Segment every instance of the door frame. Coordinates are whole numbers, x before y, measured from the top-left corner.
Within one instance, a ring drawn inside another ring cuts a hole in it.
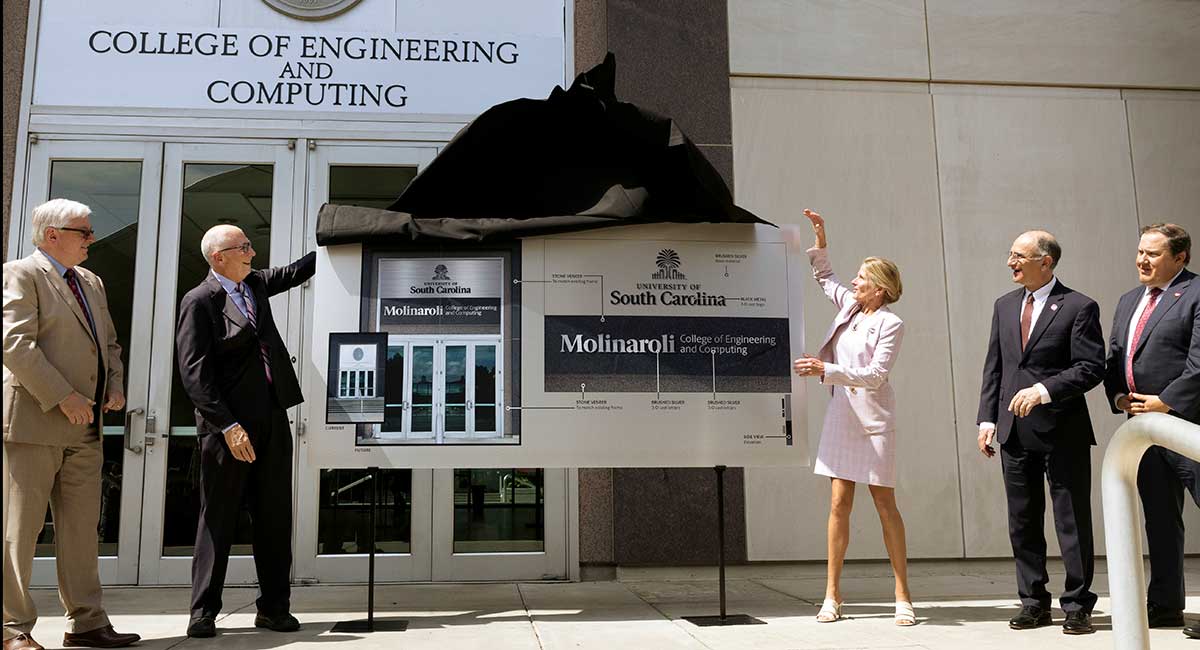
[[[192,556],[162,556],[162,549],[166,483],[170,425],[172,377],[175,370],[174,335],[177,312],[176,293],[180,254],[184,168],[187,163],[272,164],[271,253],[270,266],[290,263],[294,256],[292,241],[298,217],[293,210],[295,167],[294,144],[281,140],[247,140],[224,143],[198,142],[168,142],[164,144],[161,204],[161,224],[158,245],[160,263],[157,269],[152,347],[150,396],[145,416],[155,424],[146,431],[146,468],[141,537],[140,585],[190,584]],[[257,581],[251,556],[231,556],[225,584],[248,584]],[[273,312],[287,315],[293,291],[269,298]],[[295,421],[295,409],[289,412],[289,420]],[[281,329],[287,331],[291,324],[289,320]]]
[[[362,582],[367,580],[367,554],[319,555],[320,471],[329,468],[315,454],[305,438],[307,407],[302,403],[297,427],[296,464],[294,475],[296,479],[294,576],[298,582]],[[298,158],[303,157],[308,191],[298,195],[305,201],[302,210],[306,220],[303,251],[316,250],[316,221],[320,206],[329,201],[329,166],[412,166],[420,172],[438,154],[439,144],[402,142],[302,140],[297,148]],[[432,580],[431,524],[433,469],[412,469],[410,547],[409,553],[381,554],[376,555],[376,575],[379,582],[416,582]],[[307,353],[313,346],[311,327],[313,303],[310,286],[306,286],[299,301],[293,301],[293,322],[301,324],[303,329],[297,335],[301,367],[307,368],[312,362]],[[324,386],[304,385],[306,400],[323,399]],[[308,377],[317,377],[317,372],[307,372]]]
[[[129,140],[84,140],[45,138],[30,146],[22,215],[11,223],[10,246],[14,260],[31,254],[34,248],[30,239],[32,209],[49,198],[52,163],[56,161],[139,161],[141,165],[135,265],[130,341],[118,341],[129,352],[129,363],[125,369],[126,412],[147,406],[149,387],[150,340],[154,306],[152,298],[157,260],[157,242],[160,225],[160,186],[163,146],[160,142]],[[140,532],[143,522],[142,495],[143,491],[145,418],[131,415],[126,418],[127,431],[123,463],[117,556],[99,556],[99,573],[102,585],[138,584]],[[31,581],[34,586],[57,585],[57,563],[54,557],[35,558]]]

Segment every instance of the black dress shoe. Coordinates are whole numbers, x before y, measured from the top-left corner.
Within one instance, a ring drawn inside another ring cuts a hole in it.
[[[1194,623],[1183,628],[1182,632],[1187,637],[1200,639],[1200,622]]]
[[[1158,605],[1152,602],[1148,602],[1147,609],[1148,627],[1155,628],[1183,627],[1185,623],[1182,610],[1166,608]]]
[[[200,616],[192,618],[189,622],[186,633],[188,637],[195,638],[208,638],[216,636],[215,618],[211,616]]]
[[[1016,630],[1031,629],[1052,624],[1052,618],[1049,609],[1045,609],[1037,606],[1023,606],[1020,613],[1009,621],[1009,628]]]
[[[1063,634],[1074,635],[1090,634],[1095,631],[1092,625],[1089,613],[1081,611],[1075,611],[1066,613],[1066,619],[1063,625]]]
[[[279,632],[293,632],[300,629],[300,623],[295,617],[288,613],[285,613],[274,616],[270,616],[259,613],[256,616],[254,624],[256,628],[264,628]]]
[[[65,633],[63,643],[65,647],[117,648],[132,645],[141,639],[140,635],[131,633],[125,634],[115,632],[111,624],[103,627],[81,633]]]

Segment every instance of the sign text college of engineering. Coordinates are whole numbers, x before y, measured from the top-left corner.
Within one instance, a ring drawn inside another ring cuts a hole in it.
[[[162,29],[140,26],[102,26],[67,23],[43,25],[34,93],[35,104],[50,106],[103,106],[141,108],[195,108],[439,114],[477,114],[496,103],[519,97],[545,97],[554,86],[563,83],[564,41],[563,33],[337,33],[314,28],[304,31],[277,29]]]

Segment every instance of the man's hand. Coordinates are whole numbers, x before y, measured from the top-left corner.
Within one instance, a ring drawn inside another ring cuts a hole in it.
[[[1036,387],[1029,387],[1016,393],[1010,403],[1008,410],[1018,417],[1025,417],[1032,411],[1034,407],[1040,404],[1042,398],[1041,394]]]
[[[996,430],[992,427],[980,429],[978,437],[978,444],[980,451],[986,458],[990,458],[994,456],[996,452],[992,446],[994,439]]]
[[[256,458],[253,448],[248,435],[244,428],[239,424],[232,427],[224,433],[225,441],[232,454],[237,460],[245,462],[254,462]]]
[[[103,411],[120,411],[125,405],[125,396],[118,390],[109,390],[107,393],[106,401],[103,407]]]
[[[1116,401],[1115,403],[1118,409],[1127,413],[1131,413],[1131,407],[1132,403],[1129,395],[1121,395]]]
[[[1135,393],[1129,395],[1129,405],[1128,412],[1135,415],[1152,412],[1169,413],[1170,407],[1161,401],[1157,395],[1150,395]]]
[[[72,392],[58,404],[59,409],[63,412],[71,424],[80,425],[85,425],[93,422],[93,414],[92,407],[94,403],[93,401],[76,392]]]

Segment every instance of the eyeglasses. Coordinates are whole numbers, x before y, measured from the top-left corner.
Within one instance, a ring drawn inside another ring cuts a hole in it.
[[[93,238],[95,235],[95,231],[92,229],[86,229],[67,227],[57,227],[58,230],[66,231],[70,231],[78,233],[85,239]]]
[[[242,244],[238,246],[230,247],[218,250],[217,253],[234,250],[238,250],[244,254],[248,254],[252,248],[251,242],[247,241]]]
[[[1010,251],[1007,258],[1007,262],[1015,261],[1019,263],[1023,263],[1027,261],[1036,260],[1046,257],[1045,255],[1026,256],[1022,254],[1012,251]]]

